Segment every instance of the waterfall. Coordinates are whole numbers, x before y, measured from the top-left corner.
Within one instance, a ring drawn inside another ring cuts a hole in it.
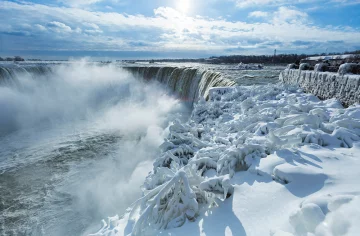
[[[131,73],[134,77],[146,80],[156,80],[165,85],[177,96],[184,101],[194,103],[202,97],[208,100],[209,93],[209,89],[213,87],[227,87],[236,85],[236,82],[222,76],[221,73],[203,69],[187,67],[174,67],[166,66],[162,67],[150,66],[141,66],[139,67],[121,67],[125,70]],[[28,65],[24,66],[20,65],[6,65],[0,66],[0,85],[20,85],[19,78],[24,75],[34,79],[36,78],[53,72],[53,66],[45,65]]]
[[[27,75],[32,77],[33,78],[34,78],[41,75],[45,75],[49,73],[52,71],[50,66],[45,65],[27,66],[23,66],[18,65],[14,66],[0,66],[0,81],[2,82],[5,80],[17,80],[19,76],[23,75]]]
[[[25,76],[29,77],[33,79],[37,79],[40,76],[44,76],[48,74],[52,73],[52,68],[51,66],[43,65],[23,66],[19,65],[14,65],[10,64],[12,65],[0,65],[0,86],[6,85],[9,86],[21,86],[21,82],[19,80],[21,77]]]
[[[132,73],[136,77],[140,77],[146,80],[156,80],[164,84],[173,92],[177,95],[183,100],[191,102],[195,102],[202,97],[208,100],[209,93],[209,89],[213,87],[227,87],[236,85],[236,82],[226,78],[221,75],[221,73],[208,70],[195,68],[185,67],[167,67],[169,66],[160,67],[152,66],[148,67],[142,66],[144,67],[124,67],[124,69]]]

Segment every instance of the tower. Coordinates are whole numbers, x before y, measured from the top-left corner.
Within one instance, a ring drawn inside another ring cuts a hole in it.
[[[275,49],[274,48],[274,52],[273,61],[272,59],[273,63],[275,63],[276,54],[277,50]]]

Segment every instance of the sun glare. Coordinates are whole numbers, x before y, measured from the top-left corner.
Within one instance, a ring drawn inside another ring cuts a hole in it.
[[[177,10],[184,14],[188,13],[188,12],[190,8],[190,0],[178,0],[176,4],[176,6]]]

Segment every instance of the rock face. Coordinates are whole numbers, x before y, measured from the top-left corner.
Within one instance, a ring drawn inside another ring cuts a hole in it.
[[[350,74],[342,74],[330,72],[324,72],[303,70],[291,69],[286,69],[280,73],[279,79],[284,83],[294,85],[298,85],[303,88],[305,92],[313,94],[317,96],[321,99],[326,99],[335,98],[341,101],[344,105],[348,106],[356,103],[360,103],[360,75]]]

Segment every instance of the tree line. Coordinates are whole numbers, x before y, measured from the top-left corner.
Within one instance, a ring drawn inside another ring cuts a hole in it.
[[[213,56],[208,58],[190,59],[155,59],[151,62],[189,62],[208,63],[221,64],[219,63],[232,64],[236,64],[241,62],[246,64],[253,63],[271,64],[272,63],[284,64],[295,63],[299,63],[303,59],[314,56],[322,56],[344,54],[355,54],[360,56],[360,50],[354,51],[347,51],[343,53],[330,53],[324,54],[326,53],[318,54],[290,54],[268,55],[240,55],[218,56]],[[0,57],[0,61],[25,61],[25,59],[19,56],[12,57],[8,57],[4,58]],[[133,61],[144,62],[150,60],[123,60],[128,62]]]
[[[233,55],[227,56],[211,57],[209,58],[209,62],[214,63],[220,63],[233,64],[241,62],[246,64],[253,63],[271,64],[272,63],[289,63],[300,62],[300,60],[304,59],[312,55],[300,54],[280,54],[275,56],[273,55]]]
[[[19,56],[15,56],[13,57],[8,57],[4,58],[0,57],[0,61],[24,61],[26,60]]]
[[[318,54],[290,54],[268,55],[235,55],[214,57],[210,57],[209,60],[210,63],[217,63],[215,64],[222,63],[231,64],[240,62],[248,64],[249,63],[258,63],[267,64],[276,63],[283,64],[294,63],[298,64],[301,60],[307,58],[307,57],[320,56],[327,56],[343,54],[353,54],[360,55],[360,50],[356,50],[356,51],[340,53],[330,53],[324,54],[326,53]]]
[[[239,55],[217,56],[213,56],[208,58],[190,59],[154,59],[150,62],[192,62],[203,63],[222,64],[220,63],[229,64],[236,64],[241,62],[246,64],[253,63],[270,64],[274,63],[279,64],[299,63],[303,59],[314,56],[321,56],[345,54],[356,54],[360,56],[360,50],[355,51],[347,51],[343,53],[339,53],[305,54],[289,54],[267,55]],[[125,60],[125,62],[137,61],[138,62],[146,62],[150,60]]]

